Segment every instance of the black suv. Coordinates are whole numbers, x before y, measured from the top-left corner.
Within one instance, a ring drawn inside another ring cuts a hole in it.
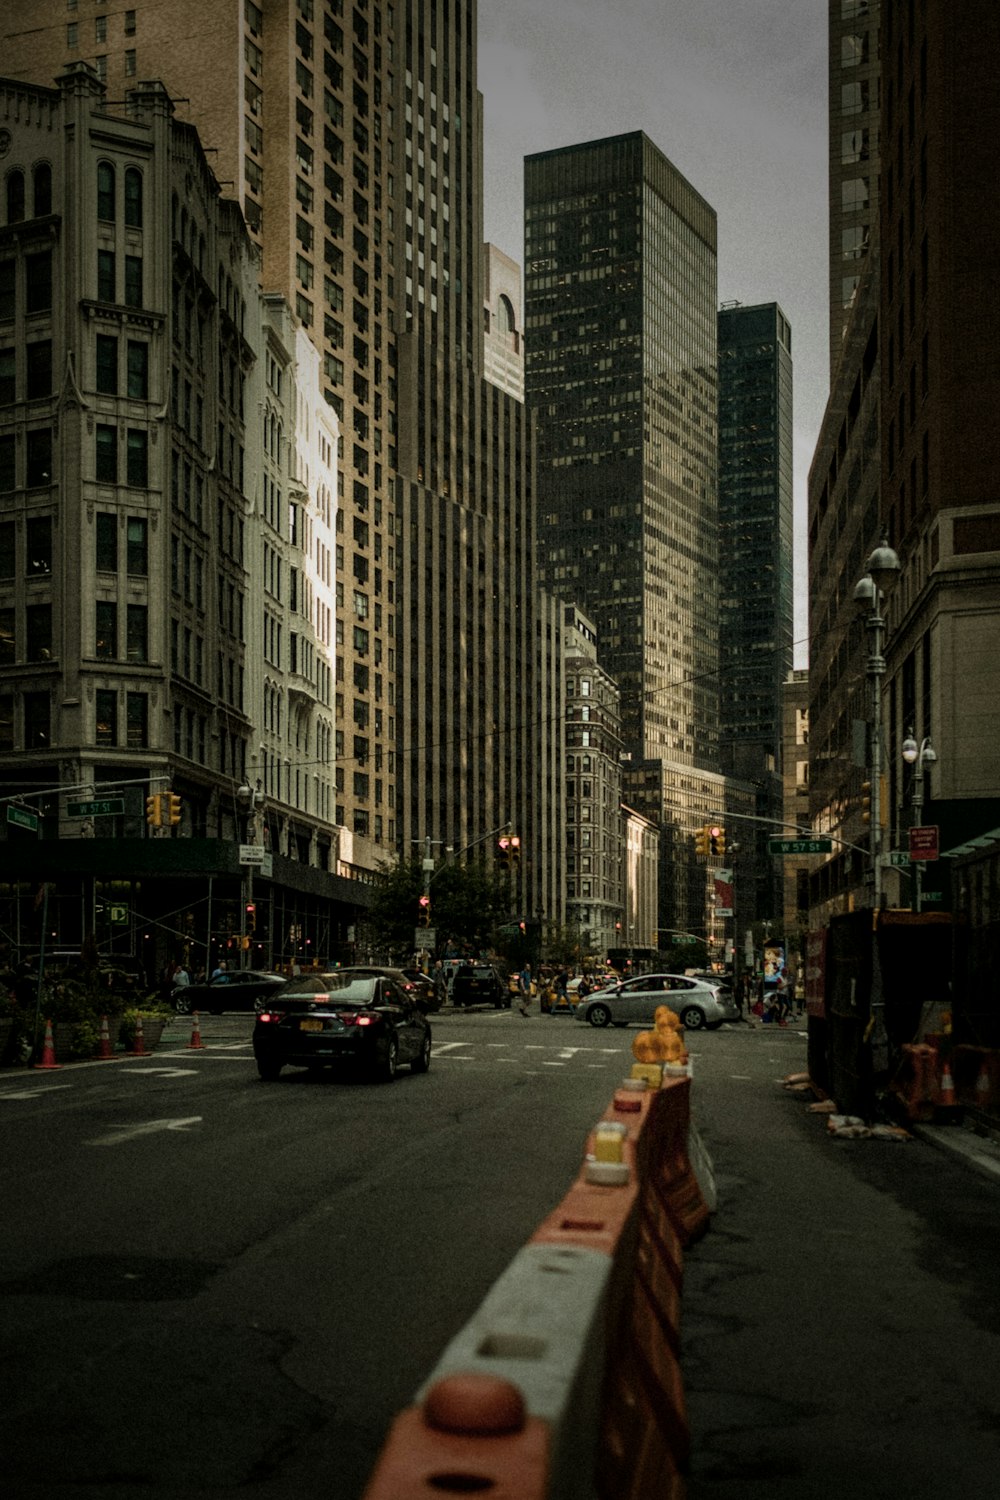
[[[455,1008],[484,1003],[491,1004],[498,1009],[510,1005],[510,995],[506,986],[495,968],[488,964],[462,964],[456,969],[452,987],[452,1001]]]

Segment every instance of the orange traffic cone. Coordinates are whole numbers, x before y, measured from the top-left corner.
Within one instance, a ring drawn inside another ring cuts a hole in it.
[[[109,1032],[109,1024],[107,1015],[101,1016],[99,1048],[97,1055],[101,1058],[108,1058],[114,1056],[111,1044]]]
[[[62,1066],[56,1062],[55,1054],[52,1023],[47,1019],[43,1048],[42,1061],[33,1065],[36,1069],[54,1070]]]
[[[140,1013],[136,1018],[136,1022],[134,1040],[132,1050],[134,1055],[142,1056],[147,1055],[144,1044],[142,1018]]]
[[[953,1107],[956,1103],[954,1084],[949,1062],[945,1061],[943,1065],[937,1103],[941,1107]]]
[[[188,1044],[188,1049],[193,1050],[203,1049],[204,1045],[201,1038],[199,1013],[195,1010],[192,1014],[192,1029],[191,1038]]]

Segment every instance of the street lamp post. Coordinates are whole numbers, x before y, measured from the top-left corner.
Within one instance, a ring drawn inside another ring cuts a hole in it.
[[[254,896],[254,864],[250,862],[245,865],[245,873],[241,879],[241,930],[240,969],[252,968],[250,944],[243,946],[243,938],[250,939],[250,926],[256,927],[256,916]],[[253,788],[246,778],[236,793],[236,799],[244,818],[245,842],[249,845],[257,845],[257,829],[256,810],[263,802],[263,793],[258,785]]]
[[[913,826],[920,826],[924,799],[924,767],[934,765],[938,758],[929,736],[925,736],[918,746],[911,727],[901,749],[902,758],[908,764],[913,766],[913,783],[911,801],[913,817]],[[913,861],[913,910],[918,913],[922,911],[922,890],[923,860]]]
[[[865,574],[855,587],[853,597],[858,608],[865,613],[865,627],[870,643],[865,675],[869,685],[870,782],[871,792],[870,854],[873,895],[871,1011],[870,1028],[873,1071],[884,1073],[888,1066],[888,1043],[878,944],[878,921],[882,903],[881,796],[882,749],[882,685],[886,670],[884,651],[886,623],[882,610],[884,600],[898,578],[901,568],[899,557],[884,537],[880,546],[874,549],[867,561]]]

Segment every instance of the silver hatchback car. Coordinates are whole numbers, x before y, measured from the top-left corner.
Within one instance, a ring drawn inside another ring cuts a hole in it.
[[[658,1006],[666,1005],[677,1014],[687,1030],[714,1028],[726,1021],[739,1021],[739,1011],[730,994],[705,980],[669,974],[648,974],[627,979],[589,996],[576,1010],[576,1018],[598,1027],[636,1023],[651,1026]]]

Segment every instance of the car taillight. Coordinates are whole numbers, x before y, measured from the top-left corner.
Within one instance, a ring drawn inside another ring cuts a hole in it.
[[[263,1024],[280,1022],[283,1018],[283,1013],[272,1011],[263,1011],[258,1014],[258,1021]]]
[[[355,1012],[346,1012],[338,1013],[339,1019],[346,1025],[366,1027],[376,1024],[379,1018],[373,1015]]]

